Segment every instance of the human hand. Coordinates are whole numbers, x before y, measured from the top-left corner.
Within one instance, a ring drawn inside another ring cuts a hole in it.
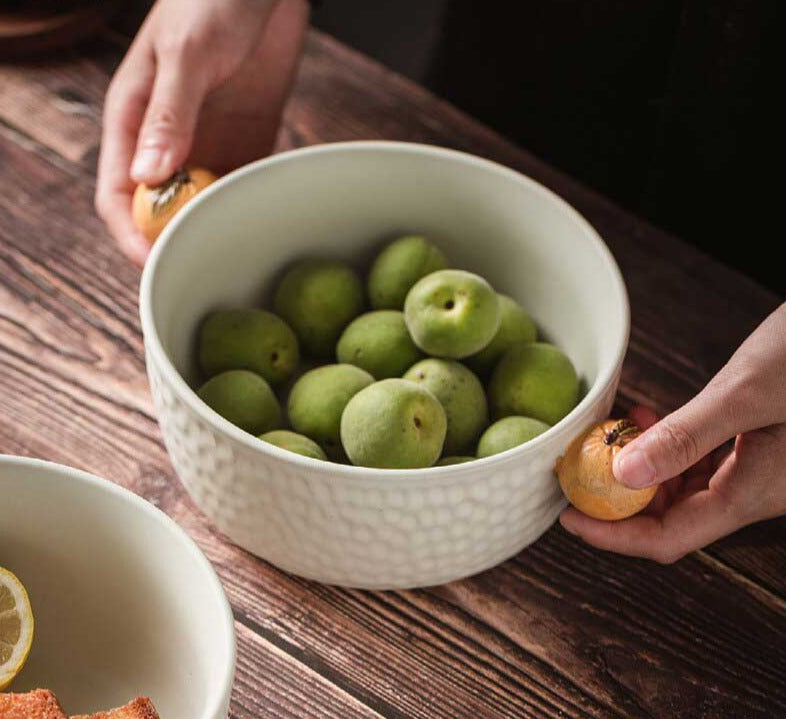
[[[129,258],[142,267],[149,251],[149,244],[132,223],[131,200],[137,182],[155,185],[167,180],[186,160],[221,174],[250,161],[267,155],[273,147],[283,107],[290,89],[302,47],[309,12],[307,0],[225,0],[205,3],[188,0],[157,0],[113,78],[104,105],[103,130],[95,198],[96,210]]]
[[[565,529],[598,548],[670,563],[748,524],[786,514],[786,303],[774,311],[743,343],[729,361],[695,398],[660,421],[650,410],[637,406],[630,416],[646,432],[625,446],[615,457],[613,468],[616,479],[631,487],[661,485],[649,506],[640,514],[614,523],[593,519],[569,506],[559,518]],[[732,439],[733,449],[724,451],[725,444]]]

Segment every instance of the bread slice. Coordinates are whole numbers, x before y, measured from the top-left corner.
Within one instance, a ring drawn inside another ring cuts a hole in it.
[[[51,691],[43,689],[37,689],[26,693],[0,693],[0,719],[67,719],[55,696]]]
[[[99,712],[92,715],[79,715],[71,717],[71,719],[160,719],[158,714],[149,698],[140,696],[124,706],[104,712]],[[0,719],[5,719],[1,713]]]

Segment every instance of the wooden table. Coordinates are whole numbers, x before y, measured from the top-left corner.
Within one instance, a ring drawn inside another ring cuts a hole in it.
[[[175,518],[197,541],[218,570],[235,612],[239,654],[232,717],[378,717],[403,718],[586,717],[786,717],[786,519],[753,526],[667,567],[595,551],[556,527],[517,557],[470,579],[422,591],[384,592],[348,591],[292,577],[232,546],[211,528],[180,486],[163,447],[148,391],[137,310],[138,272],[122,258],[92,209],[102,99],[111,73],[128,41],[121,31],[108,30],[94,43],[46,62],[0,66],[0,451],[57,461],[90,471],[133,489]],[[323,35],[312,33],[278,148],[363,137],[414,140],[468,150],[523,171],[558,192],[584,214],[606,240],[622,268],[631,295],[633,330],[619,393],[619,411],[641,401],[664,413],[690,398],[724,362],[740,341],[778,304],[779,298],[571,180],[411,83]]]

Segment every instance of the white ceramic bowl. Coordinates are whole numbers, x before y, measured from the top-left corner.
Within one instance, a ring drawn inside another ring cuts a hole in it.
[[[235,636],[231,610],[215,572],[193,541],[166,515],[136,495],[112,483],[73,469],[37,460],[0,456],[0,564],[16,574],[28,590],[35,621],[35,636],[28,662],[7,691],[22,692],[38,687],[52,689],[69,715],[94,712],[125,704],[139,694],[149,696],[164,719],[226,719],[235,667]]]
[[[234,171],[197,196],[163,231],[143,273],[140,304],[149,379],[163,436],[176,471],[198,505],[232,541],[287,571],[329,583],[370,588],[410,587],[437,584],[475,573],[506,559],[537,539],[553,522],[565,503],[553,472],[554,463],[574,435],[594,421],[606,417],[611,408],[628,339],[629,307],[623,280],[611,253],[589,224],[560,198],[525,176],[497,164],[459,152],[411,143],[354,142],[318,146],[279,154]],[[440,243],[453,264],[488,277],[497,290],[513,296],[530,311],[546,337],[568,352],[586,388],[579,405],[552,429],[523,446],[469,464],[414,470],[379,470],[320,462],[281,450],[235,428],[202,403],[189,384],[195,382],[194,339],[200,318],[215,307],[264,304],[281,269],[295,259],[318,255],[345,260],[362,269],[385,239],[418,231]]]

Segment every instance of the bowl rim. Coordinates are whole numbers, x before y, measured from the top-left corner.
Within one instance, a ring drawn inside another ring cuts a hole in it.
[[[168,223],[154,244],[142,272],[139,294],[139,309],[145,351],[179,396],[202,420],[227,437],[254,451],[316,471],[332,478],[338,474],[357,478],[370,473],[379,473],[389,480],[411,481],[416,478],[428,482],[466,475],[477,470],[491,470],[516,458],[525,458],[569,425],[585,427],[595,404],[617,377],[626,354],[630,335],[630,304],[624,278],[611,250],[588,220],[563,198],[526,174],[500,163],[467,152],[424,143],[386,140],[353,140],[318,144],[280,152],[246,164],[228,173],[212,183],[182,207]],[[153,315],[153,298],[157,268],[166,258],[168,247],[184,219],[217,194],[247,176],[302,157],[354,151],[406,152],[449,160],[491,171],[523,184],[546,201],[555,205],[578,225],[608,270],[621,314],[621,327],[612,362],[600,369],[598,376],[577,405],[562,419],[543,433],[523,444],[491,456],[453,465],[405,469],[375,468],[342,464],[306,457],[263,441],[230,423],[202,401],[173,365],[162,345]]]
[[[224,711],[230,700],[235,679],[237,655],[237,639],[234,627],[234,616],[226,593],[214,567],[196,543],[176,521],[149,501],[116,483],[85,471],[51,461],[15,455],[0,454],[0,467],[20,468],[20,476],[17,481],[31,481],[23,470],[33,468],[67,476],[70,481],[88,487],[88,491],[102,493],[118,498],[136,511],[140,511],[167,529],[171,535],[193,559],[219,606],[227,640],[223,647],[229,659],[215,691],[207,696],[205,708],[198,719],[213,719],[224,716]]]

